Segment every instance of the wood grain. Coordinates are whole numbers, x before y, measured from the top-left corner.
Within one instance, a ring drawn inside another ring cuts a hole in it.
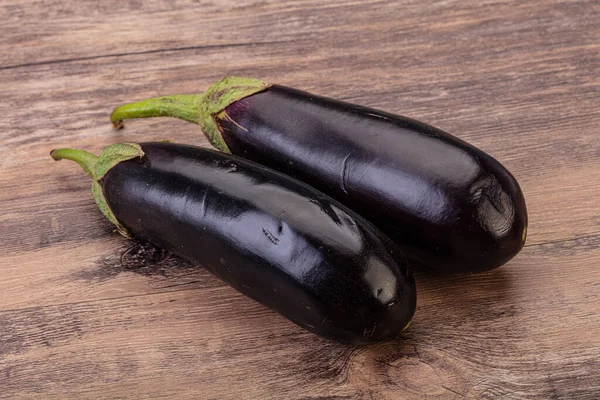
[[[478,55],[493,52],[496,57],[540,43],[556,46],[568,44],[570,35],[578,35],[578,46],[595,45],[594,29],[599,13],[597,2],[499,2],[494,0],[470,1],[449,0],[424,4],[417,0],[391,2],[380,0],[354,0],[331,3],[315,0],[295,0],[283,2],[250,0],[213,2],[209,1],[179,0],[168,2],[157,0],[137,0],[101,2],[86,0],[77,2],[28,0],[4,0],[0,10],[0,18],[3,22],[3,68],[14,68],[25,65],[140,53],[159,52],[166,49],[202,49],[233,46],[250,46],[257,43],[295,42],[300,39],[326,52],[343,47],[368,48],[374,43],[394,46],[399,53],[423,46],[428,48],[428,52],[453,57],[445,48],[458,45],[475,51],[464,55],[464,61],[477,62]],[[411,51],[410,59],[417,62],[423,61]],[[19,52],[11,51],[14,45],[22,46]]]
[[[600,367],[600,317],[598,313],[600,271],[595,266],[600,254],[600,237],[527,247],[516,263],[485,274],[463,277],[418,274],[419,311],[404,340],[362,348],[354,348],[322,341],[274,313],[240,295],[225,285],[149,295],[129,295],[112,299],[85,301],[39,307],[25,307],[0,313],[3,334],[0,338],[4,381],[1,397],[42,395],[53,398],[86,394],[94,398],[112,398],[129,392],[144,398],[194,397],[203,394],[221,398],[325,398],[329,397],[389,399],[434,396],[445,398],[589,398],[600,389],[597,373]],[[206,271],[196,270],[195,279],[211,279]],[[146,281],[146,276],[137,276],[136,281]],[[569,286],[562,284],[569,277]]]
[[[73,1],[5,0],[0,7],[0,329],[0,398],[30,398],[371,399],[597,399],[600,391],[600,105],[600,4],[596,1],[413,1],[240,1]],[[131,121],[123,131],[113,131],[107,118],[114,105],[159,94],[199,92],[224,75],[249,75],[413,117],[445,129],[489,152],[514,172],[526,195],[530,219],[528,244],[520,255],[503,268],[480,275],[450,276],[418,271],[418,311],[413,323],[401,340],[360,349],[324,342],[227,287],[204,270],[147,245],[127,241],[115,234],[92,203],[89,181],[74,164],[52,162],[47,154],[51,148],[68,145],[95,151],[115,142],[166,139],[207,145],[195,126],[167,119]]]

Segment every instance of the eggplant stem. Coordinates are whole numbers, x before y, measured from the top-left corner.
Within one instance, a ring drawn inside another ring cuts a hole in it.
[[[168,116],[180,119],[197,124],[200,122],[199,107],[202,96],[202,94],[193,94],[191,95],[174,95],[157,97],[144,100],[137,102],[125,104],[115,108],[110,117],[112,124],[115,129],[122,128],[124,119],[144,118]]]
[[[62,148],[60,149],[55,149],[50,152],[52,158],[57,161],[64,159],[70,160],[75,162],[79,164],[84,170],[86,172],[95,180],[95,173],[98,157],[93,154],[83,150],[66,148]]]

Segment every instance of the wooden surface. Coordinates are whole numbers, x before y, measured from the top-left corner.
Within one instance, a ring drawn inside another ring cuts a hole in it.
[[[0,6],[0,362],[0,398],[89,399],[129,398],[200,399],[600,399],[600,1],[585,1],[315,1],[113,1],[3,0]],[[512,262],[497,270],[474,276],[454,276],[417,272],[418,311],[402,340],[358,349],[323,341],[229,288],[202,269],[116,235],[92,202],[89,180],[75,164],[51,162],[49,149],[67,145],[95,151],[115,142],[161,139],[206,144],[193,124],[163,119],[130,122],[125,130],[113,131],[107,119],[111,109],[121,103],[160,94],[199,92],[224,75],[252,76],[420,119],[447,130],[489,152],[507,166],[521,183],[528,203],[530,220],[528,244]]]

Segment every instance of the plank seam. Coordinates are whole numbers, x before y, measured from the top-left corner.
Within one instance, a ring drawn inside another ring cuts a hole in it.
[[[600,232],[594,232],[594,233],[587,235],[568,238],[559,239],[552,241],[537,243],[532,244],[528,245],[527,244],[523,247],[528,248],[541,246],[554,244],[561,243],[565,243],[580,240],[591,239],[600,236]]]
[[[153,292],[143,293],[124,296],[116,297],[95,299],[73,302],[50,304],[3,310],[0,310],[0,315],[18,312],[38,309],[39,310],[51,307],[57,307],[72,306],[91,303],[99,303],[107,301],[119,301],[125,299],[133,298],[156,295],[161,295],[185,292],[187,291],[202,290],[221,290],[229,286],[225,282],[222,286],[204,287],[200,287],[176,290],[169,291]]]
[[[65,63],[84,61],[93,60],[116,57],[121,57],[169,52],[174,52],[198,50],[207,50],[225,48],[245,47],[289,43],[297,41],[298,40],[284,40],[280,41],[252,42],[218,44],[210,45],[190,46],[148,50],[133,52],[117,53],[113,53],[101,55],[81,57],[69,58],[27,63],[5,66],[0,66],[0,71],[14,69]]]

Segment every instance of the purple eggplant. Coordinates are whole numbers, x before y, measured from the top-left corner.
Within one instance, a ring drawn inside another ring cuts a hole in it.
[[[524,196],[515,178],[494,158],[473,146],[439,129],[412,119],[248,78],[225,78],[200,95],[178,95],[155,98],[118,107],[110,116],[114,126],[119,127],[124,119],[160,116],[171,116],[199,124],[213,146],[222,151],[249,159],[301,180],[331,196],[368,219],[395,241],[410,259],[444,271],[473,272],[488,270],[501,266],[512,258],[522,249],[526,239],[527,214]]]
[[[415,311],[416,287],[405,257],[390,239],[361,217],[329,197],[299,181],[253,162],[212,150],[169,143],[116,144],[105,149],[99,157],[80,150],[60,149],[50,152],[54,159],[68,159],[78,162],[93,179],[92,193],[102,212],[126,236],[145,240],[199,264],[242,293],[275,310],[300,326],[324,338],[352,344],[362,344],[391,339],[407,327]]]

